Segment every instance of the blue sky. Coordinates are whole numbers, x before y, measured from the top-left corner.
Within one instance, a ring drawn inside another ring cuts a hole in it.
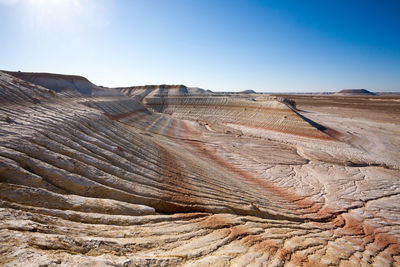
[[[272,92],[293,92],[334,91],[346,88],[364,88],[374,91],[400,91],[400,1],[367,1],[336,0],[312,1],[279,0],[274,1],[172,0],[0,0],[0,69],[73,74],[83,75],[96,84],[108,86],[123,86],[153,84],[181,84],[219,91],[238,91],[247,89]]]

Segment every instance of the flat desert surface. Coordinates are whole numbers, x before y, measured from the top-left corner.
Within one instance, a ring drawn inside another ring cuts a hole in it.
[[[246,92],[239,94],[221,94],[181,85],[161,85],[114,88],[98,87],[83,77],[41,73],[0,72],[0,265],[5,266],[400,266],[400,97],[395,95],[378,96],[310,95],[269,95]]]

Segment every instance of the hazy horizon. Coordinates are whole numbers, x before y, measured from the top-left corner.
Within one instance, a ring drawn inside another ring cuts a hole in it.
[[[212,1],[154,0],[150,1],[72,0],[0,0],[0,32],[2,37],[0,69],[13,71],[42,72],[81,75],[98,85],[117,87],[151,84],[183,84],[190,87],[198,87],[215,91],[234,91],[253,90],[259,92],[332,92],[344,89],[363,88],[375,92],[400,92],[400,1],[394,1]]]

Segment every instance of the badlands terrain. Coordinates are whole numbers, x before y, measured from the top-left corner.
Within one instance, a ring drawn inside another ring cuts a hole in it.
[[[107,88],[94,85],[83,77],[53,74],[10,72],[2,71],[0,79],[0,266],[303,266],[400,266],[400,98],[395,96],[295,95],[276,96],[246,92],[239,94],[221,94],[181,85],[140,86],[121,88]]]

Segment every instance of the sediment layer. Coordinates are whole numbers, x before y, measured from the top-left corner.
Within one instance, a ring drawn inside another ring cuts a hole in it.
[[[181,86],[168,88],[176,92],[160,93],[159,87],[119,89],[124,96],[113,93],[100,96],[81,94],[67,97],[54,90],[0,72],[1,101],[0,114],[0,263],[7,266],[36,264],[53,265],[118,265],[125,266],[146,265],[231,266],[361,265],[392,266],[400,263],[399,221],[400,175],[395,161],[374,158],[370,153],[329,133],[328,128],[311,120],[279,98],[261,96],[255,99],[248,97],[232,98],[210,94],[202,95]]]

